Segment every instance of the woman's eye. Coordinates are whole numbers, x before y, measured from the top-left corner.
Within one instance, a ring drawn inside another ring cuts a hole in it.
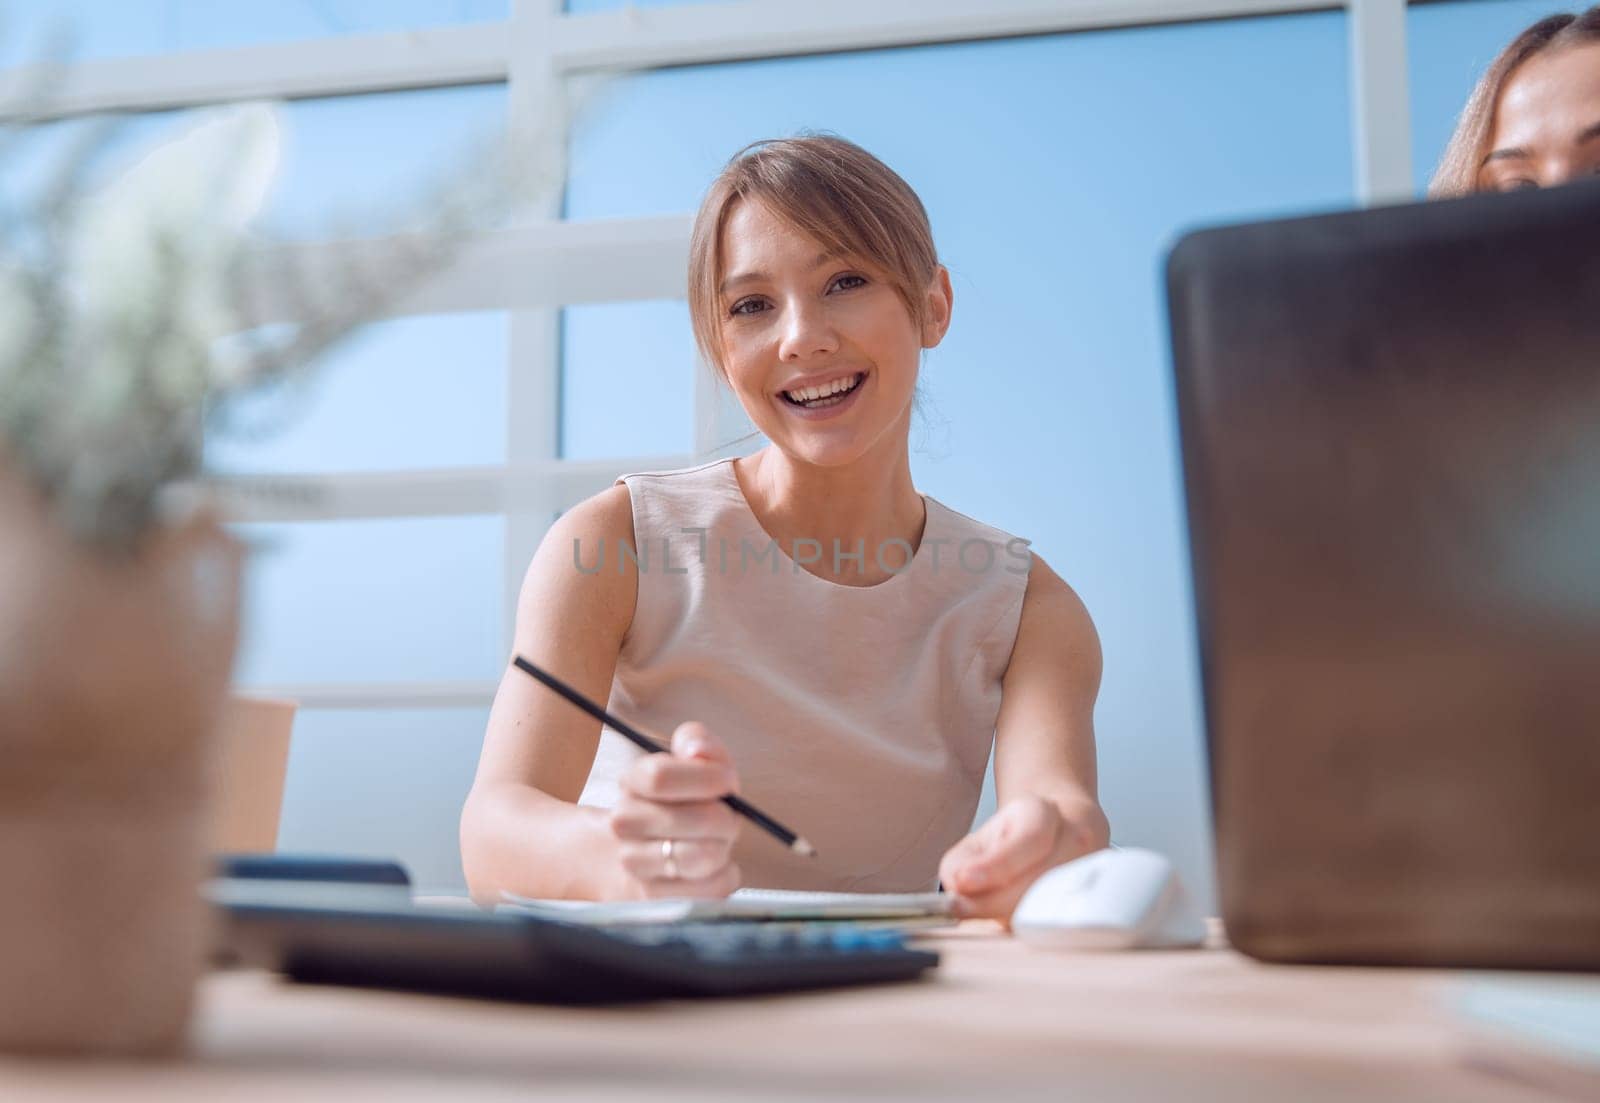
[[[830,289],[849,290],[862,286],[866,284],[866,279],[858,275],[852,274],[846,274],[838,277],[830,284]]]
[[[736,303],[728,310],[731,316],[747,316],[755,314],[765,309],[765,302],[758,298],[747,298]]]

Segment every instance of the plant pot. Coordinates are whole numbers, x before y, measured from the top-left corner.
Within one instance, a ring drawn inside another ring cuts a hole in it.
[[[35,493],[0,460],[0,1052],[159,1054],[181,1047],[198,977],[206,964],[210,913],[197,891],[207,863],[211,821],[207,798],[214,748],[237,643],[242,549],[213,522],[203,519],[151,533],[133,555],[116,557],[80,546],[48,514]]]

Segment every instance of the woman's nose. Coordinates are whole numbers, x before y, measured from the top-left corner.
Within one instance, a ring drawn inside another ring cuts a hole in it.
[[[803,303],[790,306],[783,330],[779,350],[780,359],[786,362],[801,361],[813,356],[830,354],[838,349],[837,335],[820,304]]]

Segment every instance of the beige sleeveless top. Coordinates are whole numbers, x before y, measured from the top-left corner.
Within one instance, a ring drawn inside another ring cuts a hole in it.
[[[620,653],[609,701],[610,711],[665,741],[683,720],[701,720],[730,748],[746,799],[816,845],[817,857],[801,858],[746,821],[734,853],[746,886],[828,891],[923,892],[936,886],[939,858],[971,828],[993,739],[1004,674],[1015,642],[1030,558],[1025,542],[957,513],[927,495],[924,535],[909,565],[882,583],[866,587],[841,585],[814,575],[785,553],[760,525],[745,498],[730,459],[686,469],[621,476],[631,495],[638,582],[636,609]],[[616,800],[618,779],[639,750],[607,728],[580,803],[610,807]],[[904,565],[909,547],[890,544],[880,552],[885,570]],[[602,569],[616,570],[618,549],[606,548]]]

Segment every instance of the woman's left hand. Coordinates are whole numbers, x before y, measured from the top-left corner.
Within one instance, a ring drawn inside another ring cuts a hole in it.
[[[957,894],[956,914],[961,917],[988,917],[1008,923],[1015,907],[1031,883],[1045,871],[1105,845],[1105,819],[1098,806],[1091,804],[1079,814],[1068,817],[1056,803],[1034,795],[1022,795],[1008,802],[981,827],[951,848],[940,862],[939,875],[945,891]]]

